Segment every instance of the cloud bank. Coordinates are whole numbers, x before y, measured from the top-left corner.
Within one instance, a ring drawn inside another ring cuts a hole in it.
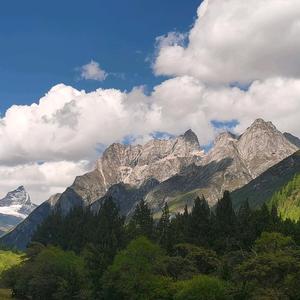
[[[187,46],[183,42],[183,36],[178,33],[172,33],[160,38],[158,45],[158,55],[153,67],[157,75],[179,76],[188,75],[195,77],[205,82],[216,84],[221,83],[225,84],[234,82],[247,83],[272,77],[300,77],[300,2],[296,0],[251,0],[247,1],[233,0],[204,0],[198,9],[196,22],[188,34]]]

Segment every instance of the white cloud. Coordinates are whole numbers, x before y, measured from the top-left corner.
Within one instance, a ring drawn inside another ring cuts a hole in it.
[[[108,74],[101,68],[98,62],[91,60],[91,62],[85,65],[84,65],[80,68],[81,74],[80,74],[82,79],[89,80],[103,81],[107,78]]]
[[[36,203],[40,203],[46,200],[51,195],[59,192],[63,192],[67,186],[71,185],[76,176],[86,172],[90,169],[88,162],[84,161],[75,162],[62,161],[58,162],[52,162],[41,164],[34,163],[30,164],[24,164],[16,166],[0,166],[0,198],[4,197],[7,192],[13,190],[21,184],[23,184],[30,195],[32,200]]]
[[[127,136],[137,137],[139,141],[146,141],[152,132],[158,131],[179,134],[191,127],[197,134],[201,144],[206,144],[215,136],[215,130],[211,124],[212,120],[226,121],[236,119],[240,122],[235,131],[242,132],[255,119],[260,117],[273,121],[279,129],[300,136],[299,118],[300,106],[300,79],[274,78],[253,82],[248,91],[227,87],[212,87],[191,76],[183,76],[167,80],[155,87],[150,95],[145,94],[143,88],[136,88],[128,93],[113,89],[101,89],[88,93],[61,84],[54,87],[36,104],[28,106],[12,106],[0,121],[0,190],[5,192],[22,184],[28,186],[34,201],[39,201],[47,198],[53,193],[61,190],[72,182],[76,175],[83,173],[89,167],[81,161],[93,162],[99,154],[98,149],[117,141],[121,141]],[[46,162],[39,166],[38,161]]]
[[[179,76],[189,75],[198,78],[205,82],[216,84],[221,83],[241,82],[245,83],[260,79],[266,79],[272,77],[300,77],[300,2],[296,0],[251,0],[247,1],[235,0],[205,0],[198,9],[198,17],[188,36],[188,43],[186,47],[182,44],[182,35],[174,32],[165,36],[165,38],[160,37],[157,57],[153,67],[156,74],[160,75]]]

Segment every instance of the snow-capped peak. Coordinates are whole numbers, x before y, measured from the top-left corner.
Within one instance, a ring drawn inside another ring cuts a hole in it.
[[[0,207],[6,206],[19,205],[30,205],[31,203],[30,197],[26,190],[25,190],[24,186],[19,186],[18,188],[12,191],[8,192],[6,196],[4,198],[0,199]]]
[[[36,207],[36,205],[32,203],[31,202],[30,197],[26,190],[24,186],[19,186],[18,188],[12,191],[7,193],[7,194],[4,198],[0,199],[0,214],[5,215],[10,215],[18,217],[23,219],[27,217]]]

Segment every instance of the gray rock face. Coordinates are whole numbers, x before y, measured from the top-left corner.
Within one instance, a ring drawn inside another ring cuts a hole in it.
[[[78,176],[72,185],[62,195],[58,201],[57,206],[60,206],[63,211],[67,212],[71,207],[70,203],[75,203],[79,204],[78,196],[83,200],[81,204],[85,206],[91,205],[95,201],[102,197],[109,191],[110,187],[119,183],[123,183],[134,188],[139,189],[149,178],[161,182],[176,174],[192,163],[200,162],[205,153],[200,148],[197,136],[190,130],[178,137],[167,140],[152,140],[144,145],[123,145],[118,143],[114,143],[105,150],[101,158],[97,161],[95,170],[82,176]]]
[[[269,168],[298,150],[298,147],[290,143],[284,136],[271,122],[266,122],[261,119],[257,119],[245,132],[238,140],[238,146],[239,152],[253,178],[255,178]]]
[[[274,125],[270,122],[266,122],[261,119],[257,119],[240,137],[236,137],[232,134],[228,132],[222,133],[215,139],[214,146],[211,150],[198,164],[198,166],[187,168],[184,173],[180,173],[163,182],[147,194],[146,200],[154,211],[159,211],[163,206],[164,202],[168,202],[171,211],[175,212],[183,209],[185,204],[192,205],[191,199],[203,194],[212,207],[221,196],[225,190],[233,191],[242,187],[271,167],[297,151],[298,147],[288,141],[282,133],[276,129]]]

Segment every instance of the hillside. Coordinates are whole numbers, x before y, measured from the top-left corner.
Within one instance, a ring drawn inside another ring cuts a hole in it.
[[[283,219],[290,219],[297,222],[300,218],[300,172],[296,176],[277,192],[273,195],[268,204],[271,206],[275,205],[277,207],[278,213]]]
[[[300,151],[297,152],[275,165],[253,180],[243,187],[235,191],[231,194],[234,208],[237,209],[248,199],[249,203],[252,208],[256,208],[260,206],[267,201],[277,192],[300,172]]]

